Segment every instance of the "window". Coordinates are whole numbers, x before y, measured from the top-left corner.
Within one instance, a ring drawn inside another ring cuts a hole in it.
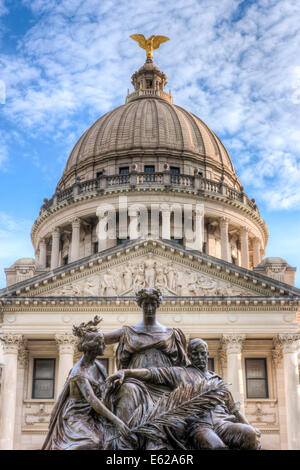
[[[93,243],[93,252],[94,254],[98,253],[98,242],[94,242],[96,243]]]
[[[208,370],[213,371],[214,371],[214,358],[208,358]]]
[[[155,166],[153,165],[145,165],[144,168],[144,172],[149,173],[154,173],[155,171]]]
[[[55,368],[55,359],[43,359],[34,359],[33,383],[32,394],[32,398],[47,399],[55,398],[54,397]]]
[[[268,389],[267,376],[266,359],[264,358],[246,358],[245,361],[246,378],[247,398],[268,398]]]
[[[68,264],[68,255],[66,255],[63,259],[63,264],[66,265]]]
[[[183,245],[183,239],[181,238],[175,238],[171,236],[171,241],[172,241],[179,244]]]
[[[153,84],[152,80],[146,80],[146,88],[152,88],[152,84]]]
[[[171,166],[170,168],[170,172],[174,174],[180,174],[180,169],[179,167],[175,167]]]
[[[103,175],[103,171],[98,171],[96,174],[96,178],[98,179],[99,178]]]
[[[130,239],[129,235],[127,238],[117,238],[117,245],[123,244],[128,242]]]
[[[129,174],[129,167],[120,167],[119,170],[119,174]]]

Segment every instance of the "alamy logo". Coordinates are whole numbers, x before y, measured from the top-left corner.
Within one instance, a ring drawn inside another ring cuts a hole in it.
[[[99,218],[99,222],[97,228],[97,234],[99,242],[104,242],[108,240],[146,239],[150,237],[154,239],[182,239],[187,249],[191,249],[201,250],[204,239],[204,204],[154,203],[147,205],[140,203],[136,203],[128,204],[127,196],[120,196],[117,206],[106,203],[98,206],[96,213]]]

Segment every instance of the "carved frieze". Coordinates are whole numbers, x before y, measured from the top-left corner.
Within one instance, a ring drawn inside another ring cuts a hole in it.
[[[178,266],[170,261],[163,261],[153,256],[150,252],[148,256],[131,261],[123,265],[100,272],[82,280],[66,284],[47,295],[60,296],[80,296],[84,297],[95,296],[131,296],[140,289],[146,287],[152,287],[159,288],[164,295],[175,296],[228,296],[251,295],[249,291],[233,285],[229,282],[217,279],[195,270]]]
[[[53,403],[45,403],[27,403],[23,410],[24,413],[23,420],[25,426],[31,426],[44,425],[46,430],[48,426],[53,405]]]
[[[249,401],[245,403],[245,408],[246,414],[251,424],[258,427],[263,426],[276,426],[278,423],[278,419],[277,400],[256,400],[254,401]]]

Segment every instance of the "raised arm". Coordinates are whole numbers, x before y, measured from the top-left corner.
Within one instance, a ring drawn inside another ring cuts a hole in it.
[[[122,333],[122,329],[118,329],[108,333],[104,333],[104,336],[105,344],[111,344],[119,342]]]

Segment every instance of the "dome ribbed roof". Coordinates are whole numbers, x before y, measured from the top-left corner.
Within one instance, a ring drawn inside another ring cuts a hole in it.
[[[109,112],[96,121],[82,136],[78,141],[72,151],[67,162],[62,178],[59,184],[61,186],[69,175],[76,174],[79,169],[89,163],[93,165],[108,157],[115,157],[129,155],[159,153],[166,153],[173,156],[194,156],[205,164],[214,165],[230,173],[237,180],[236,173],[230,158],[225,148],[219,139],[198,117],[178,106],[169,103],[165,100],[155,97],[145,97],[145,96],[134,100]]]

